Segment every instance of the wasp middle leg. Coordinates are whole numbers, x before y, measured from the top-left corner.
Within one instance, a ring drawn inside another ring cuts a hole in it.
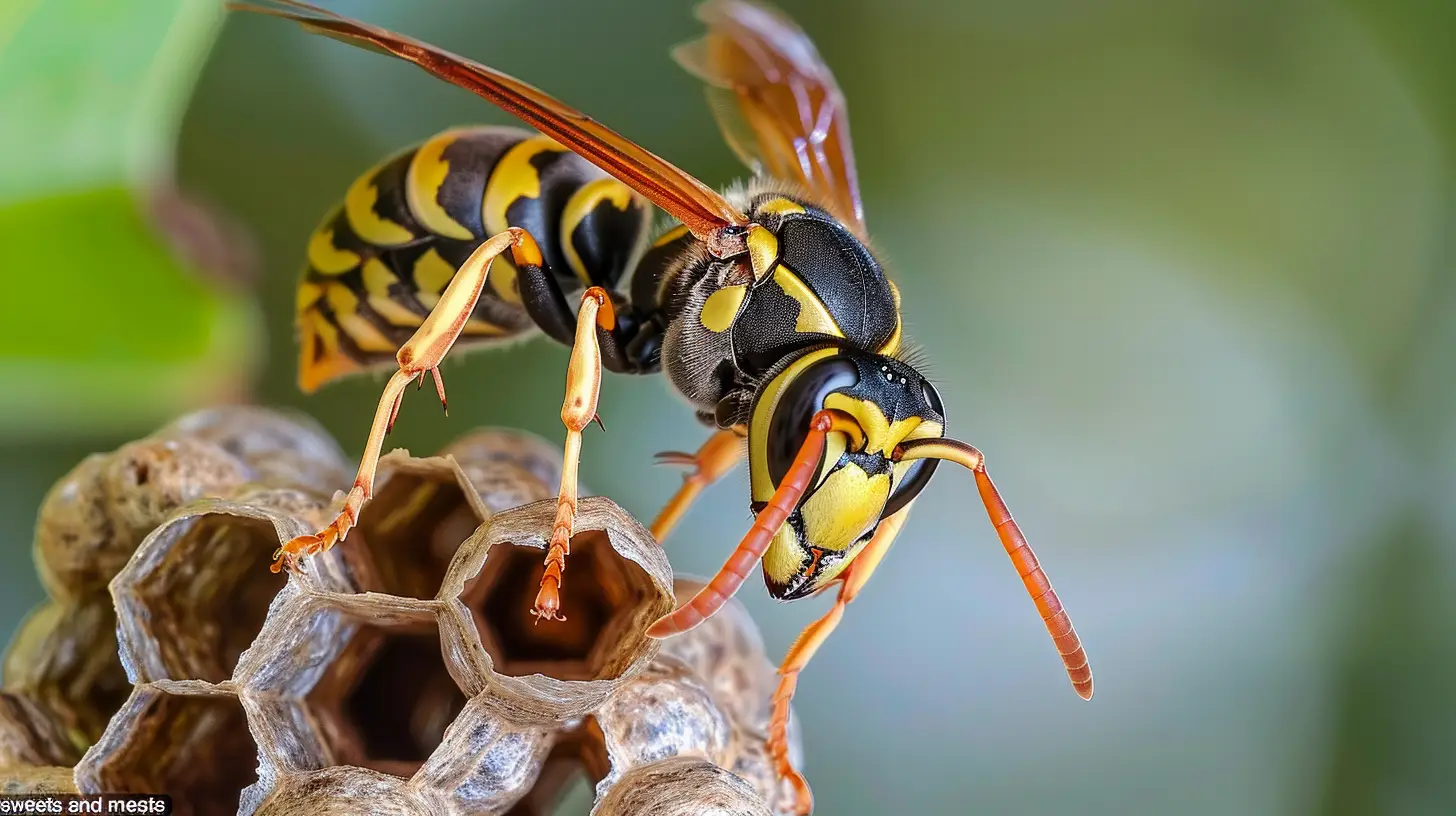
[[[483,242],[461,266],[417,331],[396,353],[398,369],[387,382],[378,404],[355,481],[345,499],[343,508],[333,521],[318,533],[294,538],[275,551],[272,572],[278,572],[285,566],[296,568],[300,557],[326,551],[344,539],[357,522],[362,507],[372,496],[374,478],[384,439],[392,428],[402,402],[405,387],[412,381],[432,375],[440,401],[445,405],[445,391],[438,368],[462,332],[481,294],[491,265],[496,257],[509,250],[517,263],[527,263],[540,257],[540,251],[529,234],[518,228],[510,228]]]

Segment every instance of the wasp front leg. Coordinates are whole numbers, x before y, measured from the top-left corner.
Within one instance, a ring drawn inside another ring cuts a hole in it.
[[[397,417],[406,387],[414,380],[432,376],[442,405],[446,405],[444,386],[438,368],[459,336],[475,307],[484,286],[492,260],[509,249],[516,259],[539,257],[539,251],[529,233],[512,227],[482,243],[460,267],[419,329],[396,353],[398,369],[389,379],[379,400],[356,478],[344,501],[343,508],[333,521],[317,533],[293,538],[275,552],[271,570],[278,573],[285,565],[292,569],[297,567],[299,558],[327,550],[344,539],[357,522],[361,510],[372,495],[374,480],[383,442]]]
[[[804,815],[813,811],[812,793],[802,774],[794,768],[789,755],[788,732],[790,704],[796,689],[798,676],[841,620],[845,608],[857,595],[887,552],[904,523],[914,502],[880,522],[870,540],[845,570],[835,603],[827,613],[804,630],[791,647],[778,671],[780,681],[774,694],[768,748],[779,776],[790,781],[795,793],[794,813]]]
[[[560,592],[572,535],[578,498],[578,472],[583,430],[596,418],[602,371],[602,360],[597,328],[609,333],[615,328],[615,312],[607,292],[599,287],[592,287],[585,292],[577,317],[576,330],[566,380],[566,393],[560,416],[567,432],[557,511],[539,590],[531,613],[539,620],[565,619],[560,613]]]

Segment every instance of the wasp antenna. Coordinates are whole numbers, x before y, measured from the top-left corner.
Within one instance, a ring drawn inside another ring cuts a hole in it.
[[[1083,699],[1090,700],[1093,693],[1093,679],[1087,655],[1065,610],[1025,536],[1013,518],[986,470],[984,455],[971,445],[952,439],[923,439],[902,443],[894,452],[894,460],[936,459],[958,463],[973,472],[981,498],[993,526],[1055,644],[1074,689]]]

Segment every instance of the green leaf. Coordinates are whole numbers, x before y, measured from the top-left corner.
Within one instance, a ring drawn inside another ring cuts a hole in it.
[[[258,346],[258,319],[251,300],[209,284],[204,270],[175,252],[143,205],[170,188],[177,135],[183,111],[224,15],[220,0],[13,0],[0,5],[0,190],[0,376],[9,386],[0,393],[0,436],[84,430],[103,433],[145,427],[198,403],[238,394]]]

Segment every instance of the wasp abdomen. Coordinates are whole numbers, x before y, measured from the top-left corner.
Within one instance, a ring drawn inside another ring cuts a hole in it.
[[[310,237],[307,265],[298,291],[297,316],[301,339],[300,385],[307,391],[354,370],[394,365],[394,354],[423,321],[462,262],[486,239],[512,226],[530,231],[562,289],[569,292],[594,284],[614,289],[625,275],[645,239],[651,217],[649,205],[628,188],[551,139],[521,128],[470,127],[448,130],[379,164],[352,184],[341,203]],[[458,344],[479,345],[521,336],[534,327],[521,301],[516,272],[505,257],[495,260],[486,286]]]

